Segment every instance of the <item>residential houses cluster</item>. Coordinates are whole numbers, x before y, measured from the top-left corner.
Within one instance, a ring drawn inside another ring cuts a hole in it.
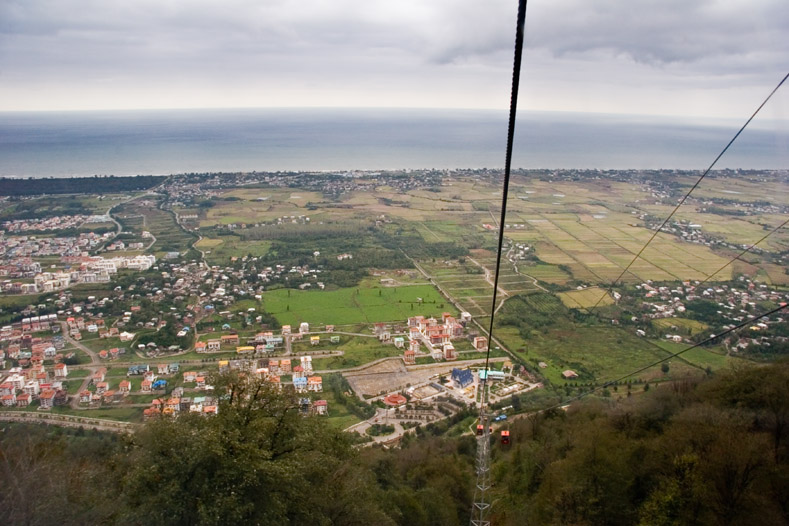
[[[121,240],[115,240],[104,248],[105,251],[111,251],[134,250],[142,250],[145,246],[144,242],[134,241],[127,243]]]
[[[108,232],[100,235],[92,232],[78,234],[78,236],[58,237],[14,236],[0,236],[0,262],[5,262],[17,258],[55,256],[77,256],[95,249],[100,245],[113,237],[114,233]]]
[[[717,303],[719,309],[716,313],[719,323],[713,330],[728,330],[757,313],[757,305],[761,302],[771,302],[776,303],[789,302],[789,293],[743,277],[738,278],[740,286],[729,285],[701,286],[698,281],[694,282],[687,281],[675,287],[657,286],[650,282],[641,283],[635,287],[643,296],[642,308],[646,313],[642,316],[646,320],[668,318],[682,318],[687,316],[687,304],[696,300],[707,300]],[[779,322],[783,319],[775,316],[771,319],[762,319],[750,326],[750,335],[739,339],[738,348],[744,348],[750,343],[765,344],[765,337],[758,333],[765,332],[770,324]],[[663,335],[665,339],[676,342],[686,341],[687,337],[677,334],[670,333]],[[645,336],[647,332],[642,329],[636,329],[637,336]],[[638,322],[638,317],[634,317],[631,321]]]
[[[182,393],[174,391],[168,398],[157,398],[152,401],[151,406],[143,410],[143,418],[147,420],[161,416],[168,416],[173,417],[186,413],[207,415],[217,415],[219,410],[218,403],[215,397],[209,396],[197,396],[193,397],[185,396]]]
[[[103,367],[97,369],[91,374],[89,388],[84,390],[79,393],[79,403],[88,405],[95,408],[105,404],[113,404],[122,402],[131,392],[131,382],[127,380],[122,380],[116,389],[112,389],[107,378],[107,369]]]
[[[236,371],[249,375],[249,379],[261,379],[274,385],[278,390],[284,387],[280,375],[291,375],[293,389],[298,393],[321,392],[323,388],[321,376],[311,375],[312,371],[311,357],[307,356],[300,359],[297,366],[292,366],[292,359],[271,359],[255,360],[243,359],[218,361],[219,372]],[[185,413],[218,414],[218,403],[213,397],[204,396],[191,398],[183,396],[184,388],[175,388],[168,399],[154,399],[150,407],[144,411],[144,417],[149,418],[160,415],[175,416]],[[161,382],[149,367],[141,365],[129,369],[129,375],[143,374],[142,392],[152,392],[157,389],[156,382]],[[201,391],[210,391],[214,388],[207,384],[207,372],[190,370],[182,373],[184,384],[194,384],[194,389]],[[328,403],[324,400],[311,404],[310,410],[316,414],[328,414]],[[160,364],[157,373],[168,374],[163,368],[166,364]]]
[[[26,368],[20,367],[14,367],[8,370],[8,374],[0,383],[0,401],[3,407],[27,407],[37,401],[39,405],[39,409],[46,410],[55,406],[68,405],[68,394],[62,382],[68,377],[68,366],[61,362],[48,369],[40,362]]]
[[[0,328],[0,369],[5,368],[5,362],[6,358],[14,360],[22,367],[42,365],[44,361],[50,360],[57,363],[63,361],[67,357],[60,352],[65,346],[62,336],[55,334],[48,336],[41,336],[40,332],[54,329],[59,330],[57,323],[57,314],[28,317],[19,322]]]
[[[29,219],[11,220],[3,221],[0,227],[7,232],[12,233],[16,233],[30,231],[54,231],[67,229],[78,228],[88,220],[91,216],[83,215],[70,215],[68,216],[56,216],[38,219]]]
[[[100,317],[69,316],[66,320],[67,329],[70,337],[76,340],[81,340],[83,337],[82,332],[85,331],[90,334],[97,334],[100,339],[117,337],[122,341],[130,341],[134,338],[134,334],[120,331],[118,326],[108,327],[110,321]],[[101,358],[117,358],[119,354],[125,354],[126,348],[116,348],[110,351],[105,351],[107,355],[100,355]],[[122,325],[122,322],[116,322],[116,325]]]
[[[35,261],[29,257],[20,257],[4,261],[0,267],[0,277],[6,277],[18,279],[21,278],[31,278],[42,271],[40,263]],[[3,289],[10,287],[10,281],[3,282]]]
[[[428,353],[436,360],[445,360],[449,361],[457,359],[457,353],[452,340],[463,338],[465,329],[464,324],[471,320],[471,316],[467,313],[461,313],[461,322],[449,313],[444,312],[439,320],[433,317],[427,318],[420,316],[409,317],[407,321],[409,341],[408,347],[404,352],[404,360],[406,364],[414,364],[416,355],[420,348],[420,342],[425,345]],[[396,345],[405,347],[404,341],[395,341]],[[379,332],[379,338],[386,336],[386,332]]]
[[[323,388],[322,376],[313,375],[312,356],[303,356],[298,359],[297,365],[293,366],[293,360],[288,358],[276,358],[223,360],[218,362],[220,372],[229,371],[238,371],[242,373],[251,373],[250,377],[256,377],[271,383],[281,389],[284,384],[281,376],[291,375],[291,383],[297,392],[322,392]]]
[[[277,335],[272,331],[263,331],[256,333],[253,338],[249,338],[242,342],[240,337],[237,333],[223,334],[205,341],[198,341],[195,345],[195,351],[199,353],[211,353],[234,350],[240,355],[263,355],[271,353],[283,345],[285,338],[295,341],[302,340],[304,336],[309,335],[309,323],[303,321],[299,326],[299,332],[293,332],[291,325],[282,325],[281,334]],[[311,345],[318,345],[321,341],[321,336],[312,334],[309,339]],[[329,337],[330,342],[336,344],[340,342],[340,338],[337,334]],[[326,327],[327,332],[333,332],[334,326],[330,325]]]
[[[105,283],[110,281],[112,276],[117,273],[119,269],[127,269],[141,271],[149,269],[155,262],[155,257],[151,255],[140,255],[129,257],[116,257],[108,259],[98,256],[64,256],[60,260],[68,266],[64,270],[43,272],[39,271],[34,274],[32,283],[16,283],[8,282],[4,284],[3,290],[13,293],[30,294],[51,292],[65,289],[76,283]]]

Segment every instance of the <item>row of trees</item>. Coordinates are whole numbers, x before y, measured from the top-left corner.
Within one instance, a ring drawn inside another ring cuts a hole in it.
[[[157,185],[165,180],[166,176],[96,176],[92,177],[58,178],[36,178],[20,179],[0,178],[0,195],[17,196],[22,196],[46,194],[93,194],[118,193],[132,191],[145,190]]]

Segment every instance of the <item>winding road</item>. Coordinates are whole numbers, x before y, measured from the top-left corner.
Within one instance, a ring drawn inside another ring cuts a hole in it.
[[[79,394],[88,387],[92,379],[93,373],[102,366],[99,358],[97,354],[79,341],[75,340],[69,335],[67,323],[64,321],[59,322],[64,340],[72,346],[86,353],[89,357],[91,361],[90,365],[79,366],[80,369],[88,369],[90,372],[83,381],[76,395],[72,397],[70,404],[71,408],[77,410],[81,409],[79,405]]]

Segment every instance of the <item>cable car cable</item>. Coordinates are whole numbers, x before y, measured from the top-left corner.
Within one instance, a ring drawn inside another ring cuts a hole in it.
[[[712,342],[740,329],[760,319],[771,315],[781,311],[789,307],[789,304],[783,303],[777,307],[761,314],[744,321],[728,329],[717,335],[713,335],[702,341],[663,358],[646,365],[617,378],[606,382],[574,397],[546,408],[540,411],[548,411],[562,407],[586,397],[632,376],[656,366],[680,355],[686,352]]]
[[[490,352],[493,341],[493,332],[496,310],[496,304],[502,252],[507,202],[511,169],[514,136],[523,46],[526,6],[526,0],[520,0],[517,14],[516,35],[514,54],[514,58],[508,128],[502,201],[498,232],[497,254],[493,290],[491,312],[488,334],[488,342],[484,368],[485,377],[482,381],[482,397],[480,407],[480,415],[484,410],[487,400],[485,394],[489,373]]]
[[[789,76],[788,72],[774,89],[770,93],[741,127],[690,189],[674,208],[639,251],[622,271],[618,277],[613,281],[609,287],[597,301],[592,308],[593,309],[597,307],[607,294],[611,293],[615,284],[627,273],[636,260],[640,258],[645,249],[648,247],[658,234],[684,203],[691,194],[708,174],[720,159],[776,92],[785,82]]]
[[[697,284],[696,287],[700,286],[708,281],[735,261],[739,259],[766,239],[789,223],[789,218],[782,223],[770,231],[757,241],[742,251],[720,268],[711,274],[706,278]]]

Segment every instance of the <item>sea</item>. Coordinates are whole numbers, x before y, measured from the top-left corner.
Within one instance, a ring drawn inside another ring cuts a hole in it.
[[[28,178],[109,175],[163,175],[180,173],[274,171],[337,171],[414,169],[503,168],[505,161],[508,116],[505,111],[426,109],[286,109],[149,110],[143,111],[0,112],[0,176]],[[517,115],[513,157],[514,168],[583,169],[707,169],[745,121],[599,114],[523,111]],[[748,127],[717,164],[715,168],[789,169],[789,124],[784,121],[756,121]]]

